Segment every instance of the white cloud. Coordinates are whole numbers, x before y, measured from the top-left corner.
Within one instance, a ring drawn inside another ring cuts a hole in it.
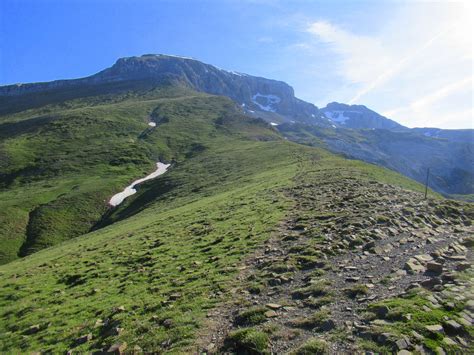
[[[449,96],[450,95],[466,88],[469,88],[472,84],[472,78],[466,78],[454,83],[447,85],[431,94],[421,98],[415,101],[410,105],[413,109],[417,109],[419,110],[429,106],[434,103]]]
[[[366,82],[367,78],[373,76],[382,70],[389,64],[390,60],[382,44],[378,38],[358,35],[349,32],[327,21],[318,21],[311,24],[306,30],[322,43],[327,44],[332,51],[340,56],[335,60],[339,62],[339,74],[343,76],[352,83],[362,83]],[[369,67],[367,64],[367,58],[376,58]]]
[[[468,128],[473,126],[472,118],[473,96],[472,82],[473,66],[473,8],[470,2],[443,2],[439,3],[423,2],[401,3],[397,11],[374,31],[357,32],[359,27],[350,22],[344,26],[328,21],[317,21],[310,23],[306,30],[311,38],[299,44],[299,48],[308,52],[326,51],[326,56],[331,56],[333,74],[344,83],[339,90],[330,93],[335,99],[350,103],[364,104],[408,126],[431,126],[437,124],[444,128]]]

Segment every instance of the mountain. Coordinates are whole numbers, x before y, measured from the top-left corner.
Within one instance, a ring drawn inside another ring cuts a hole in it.
[[[211,94],[227,96],[239,104],[249,113],[260,112],[279,121],[295,120],[317,124],[328,125],[322,119],[316,106],[296,98],[292,87],[283,82],[224,70],[191,58],[163,55],[144,55],[140,57],[121,58],[111,67],[89,77],[71,80],[62,80],[46,83],[21,84],[0,87],[0,97],[9,97],[7,101],[10,105],[20,96],[58,92],[70,92],[70,95],[89,95],[90,93],[80,93],[78,88],[91,86],[105,90],[120,90],[120,83],[136,82],[148,82],[155,86],[164,84],[184,86],[194,90]]]
[[[322,148],[326,135],[344,142],[361,136],[362,130],[309,124],[322,118],[302,113],[298,122],[274,97],[284,98],[282,91],[252,91],[246,102],[202,91],[187,65],[194,60],[166,56],[165,61],[175,69],[146,72],[145,68],[163,65],[160,58],[134,59],[130,76],[127,63],[85,79],[2,88],[0,122],[0,326],[0,351],[4,353],[228,353],[249,354],[286,353],[431,352],[472,353],[472,304],[469,293],[472,288],[473,204],[445,199],[430,189],[425,200],[423,185],[392,170],[334,154]],[[109,202],[118,193],[130,191],[132,184],[136,191],[114,207]],[[166,164],[167,171],[137,185],[133,183],[157,172],[157,163]],[[247,109],[258,92],[272,102],[259,101]],[[366,132],[393,134],[398,132],[370,129]],[[417,134],[428,142],[444,140]],[[289,136],[303,139],[305,145],[290,141]],[[303,108],[293,96],[294,110]],[[231,74],[215,69],[224,78]]]
[[[357,129],[376,129],[399,130],[404,130],[407,128],[373,111],[362,105],[348,105],[335,102],[329,104],[320,110],[329,121],[334,125],[338,127]]]
[[[474,140],[474,130],[470,129],[453,129],[447,130],[449,129],[429,128],[414,128],[413,131],[425,136],[425,137],[429,137],[439,139],[447,140],[451,142],[460,143],[472,143]]]
[[[464,134],[459,135],[455,132],[444,133],[447,138],[438,138],[424,135],[417,129],[399,131],[376,129],[322,129],[314,126],[303,124],[283,124],[277,127],[288,139],[301,143],[325,148],[353,159],[358,159],[389,168],[422,183],[426,181],[427,170],[430,169],[429,186],[444,195],[459,198],[471,199],[474,192],[474,166],[473,162],[474,146],[474,140],[464,139]]]

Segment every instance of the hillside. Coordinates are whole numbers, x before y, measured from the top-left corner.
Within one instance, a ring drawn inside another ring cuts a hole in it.
[[[289,130],[299,130],[301,124],[308,126],[313,135],[323,137],[324,148],[351,157],[390,168],[420,182],[424,182],[427,168],[431,170],[434,179],[432,186],[436,191],[450,197],[472,201],[474,175],[472,159],[474,139],[472,130],[442,130],[434,128],[423,128],[409,129],[386,117],[362,105],[349,105],[334,102],[321,109],[296,97],[293,88],[284,82],[221,69],[192,58],[155,54],[148,54],[138,57],[121,58],[109,68],[85,78],[55,81],[47,83],[18,84],[0,87],[0,115],[6,115],[75,99],[90,100],[97,96],[102,100],[117,96],[125,97],[139,91],[153,90],[156,86],[176,86],[203,93],[227,96],[235,102],[246,115],[263,119],[274,126],[292,126]],[[289,134],[286,138],[293,138],[295,134]]]
[[[185,70],[185,76],[155,76],[156,57],[139,65],[139,70],[132,65],[130,78],[127,61],[83,80],[2,88],[0,126],[0,240],[2,244],[0,274],[0,352],[213,353],[263,354],[268,353],[332,353],[364,351],[395,352],[400,350],[472,352],[472,239],[474,211],[471,204],[444,199],[432,190],[424,200],[424,186],[391,170],[335,155],[324,149],[293,143],[239,100],[203,92],[200,71],[209,67],[164,58],[172,70]],[[156,170],[156,162],[171,164],[165,174],[139,185],[136,193],[115,208],[108,205],[110,198],[132,182]],[[292,112],[276,107],[270,85],[258,88],[275,110],[263,111],[275,118],[290,121]],[[270,107],[258,95],[253,106]],[[242,79],[241,87],[250,87],[251,79]],[[316,119],[309,110],[303,120]],[[313,145],[318,136],[307,134]]]

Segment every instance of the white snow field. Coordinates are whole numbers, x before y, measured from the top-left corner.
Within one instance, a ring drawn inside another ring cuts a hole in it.
[[[130,185],[125,188],[122,192],[116,194],[110,199],[109,204],[114,207],[120,204],[128,197],[136,193],[135,186],[148,180],[153,179],[165,173],[171,164],[166,164],[159,162],[156,164],[157,168],[154,172],[147,176],[143,178],[139,179],[135,181]]]

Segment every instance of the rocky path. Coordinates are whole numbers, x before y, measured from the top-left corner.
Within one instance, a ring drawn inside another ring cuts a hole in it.
[[[393,323],[386,319],[390,308],[369,306],[381,301],[395,299],[415,290],[437,308],[456,297],[464,306],[471,295],[473,279],[456,280],[455,274],[472,266],[473,251],[464,245],[472,242],[471,212],[466,210],[466,205],[451,201],[424,199],[421,194],[374,182],[357,180],[334,171],[316,181],[301,176],[296,187],[288,192],[296,205],[292,213],[267,242],[265,246],[249,258],[242,267],[230,302],[209,314],[209,328],[200,345],[200,350],[208,353],[241,352],[237,343],[228,341],[229,332],[248,327],[269,335],[269,350],[277,354],[290,352],[311,338],[323,340],[328,353],[351,353],[364,349],[361,342],[366,341],[375,346],[379,343],[394,351],[407,351],[430,352],[421,339],[413,339],[398,332],[389,333]],[[470,339],[465,330],[459,333],[446,348],[468,349]],[[472,321],[472,313],[465,309],[467,321]],[[379,333],[372,328],[384,328]],[[380,341],[380,335],[385,333],[385,338]],[[426,313],[432,309],[426,306]]]

